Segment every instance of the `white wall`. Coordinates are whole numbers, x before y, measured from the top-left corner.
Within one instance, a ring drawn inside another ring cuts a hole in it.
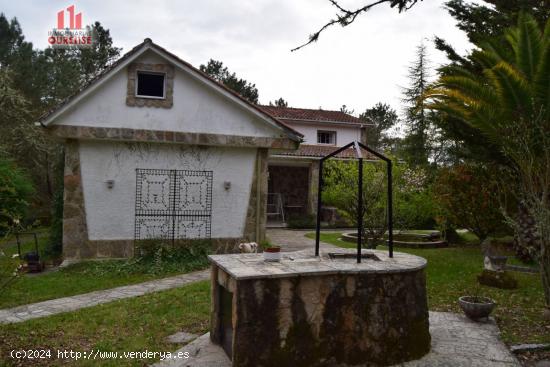
[[[127,67],[120,71],[91,94],[56,119],[55,124],[82,126],[109,127],[122,127],[126,128],[184,132],[222,134],[261,137],[278,137],[283,135],[282,131],[270,125],[249,111],[193,78],[183,71],[176,67],[174,79],[173,104],[172,108],[139,107],[135,106],[131,107],[126,105],[127,85]],[[155,63],[168,63],[150,50],[143,55],[134,62]]]
[[[81,141],[80,150],[81,171],[88,230],[90,240],[103,240],[134,239],[136,176],[136,168],[174,169],[183,170],[213,170],[212,199],[212,222],[211,232],[212,238],[234,238],[241,237],[243,233],[256,154],[256,149],[212,147],[204,148],[163,144],[137,144]],[[115,180],[114,188],[108,189],[105,180]],[[224,181],[232,182],[230,190],[224,190]]]
[[[336,146],[343,146],[353,141],[360,141],[361,137],[361,130],[359,126],[355,127],[353,126],[329,124],[325,123],[316,124],[314,123],[297,123],[285,121],[284,122],[304,135],[304,144],[317,145],[317,130],[330,131],[336,131]]]

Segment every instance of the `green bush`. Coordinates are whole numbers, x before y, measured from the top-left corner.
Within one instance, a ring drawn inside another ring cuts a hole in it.
[[[394,171],[393,194],[394,192],[394,223],[397,228],[406,229],[434,229],[436,225],[436,206],[433,197],[432,186],[427,174],[422,168],[409,168],[405,163],[400,163],[395,166]]]
[[[287,228],[296,229],[310,229],[316,227],[316,217],[310,214],[298,215],[290,215],[287,221]]]
[[[435,225],[435,207],[429,180],[426,173],[420,168],[410,168],[406,163],[399,163],[393,165],[393,217],[395,229],[433,229]],[[387,228],[387,186],[386,165],[382,162],[364,163],[363,172],[363,222],[364,234],[370,243],[369,246],[374,247],[383,236]],[[327,161],[324,178],[325,184],[323,191],[323,203],[335,206],[342,217],[353,225],[357,226],[357,209],[358,171],[356,162],[338,161]]]
[[[25,217],[34,189],[30,179],[23,170],[17,167],[15,163],[4,155],[0,155],[0,234],[5,234],[16,222],[20,221]]]
[[[170,241],[154,240],[144,240],[136,243],[135,254],[135,258],[129,261],[126,265],[133,270],[142,266],[145,271],[149,273],[183,272],[205,267],[209,264],[207,257],[212,251],[212,243],[208,240],[199,240],[179,241],[173,245]]]
[[[467,229],[476,235],[482,243],[490,235],[501,232],[505,226],[504,219],[500,209],[499,188],[497,181],[498,173],[492,172],[484,166],[462,164],[451,167],[441,169],[435,183],[434,191],[439,213],[438,222],[446,227]]]

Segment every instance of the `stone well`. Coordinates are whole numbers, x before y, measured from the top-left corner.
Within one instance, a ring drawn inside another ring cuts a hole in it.
[[[364,251],[362,263],[356,263],[354,251],[337,250],[348,255],[334,257],[327,252],[316,258],[307,251],[285,253],[280,263],[265,263],[261,254],[213,255],[209,257],[212,265],[211,341],[222,346],[232,361],[232,366],[303,366],[390,365],[419,358],[429,352],[430,340],[425,279],[426,259],[403,253],[395,253],[392,259],[383,251]]]

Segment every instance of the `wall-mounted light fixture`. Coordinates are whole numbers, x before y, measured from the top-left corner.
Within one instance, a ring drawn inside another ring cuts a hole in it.
[[[109,180],[105,181],[106,184],[108,189],[112,189],[114,186],[115,181],[113,180]]]
[[[229,190],[231,187],[231,182],[227,181],[225,181],[224,184],[224,188],[225,190]]]

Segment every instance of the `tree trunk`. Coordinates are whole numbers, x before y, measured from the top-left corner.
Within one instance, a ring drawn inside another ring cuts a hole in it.
[[[515,235],[514,244],[515,253],[517,258],[525,262],[530,262],[534,261],[541,250],[540,237],[538,233],[536,223],[533,217],[527,209],[524,202],[520,202],[518,206],[517,221],[518,227]]]
[[[550,308],[550,249],[542,246],[541,250],[540,259],[540,269],[545,299],[545,304],[547,308]]]

